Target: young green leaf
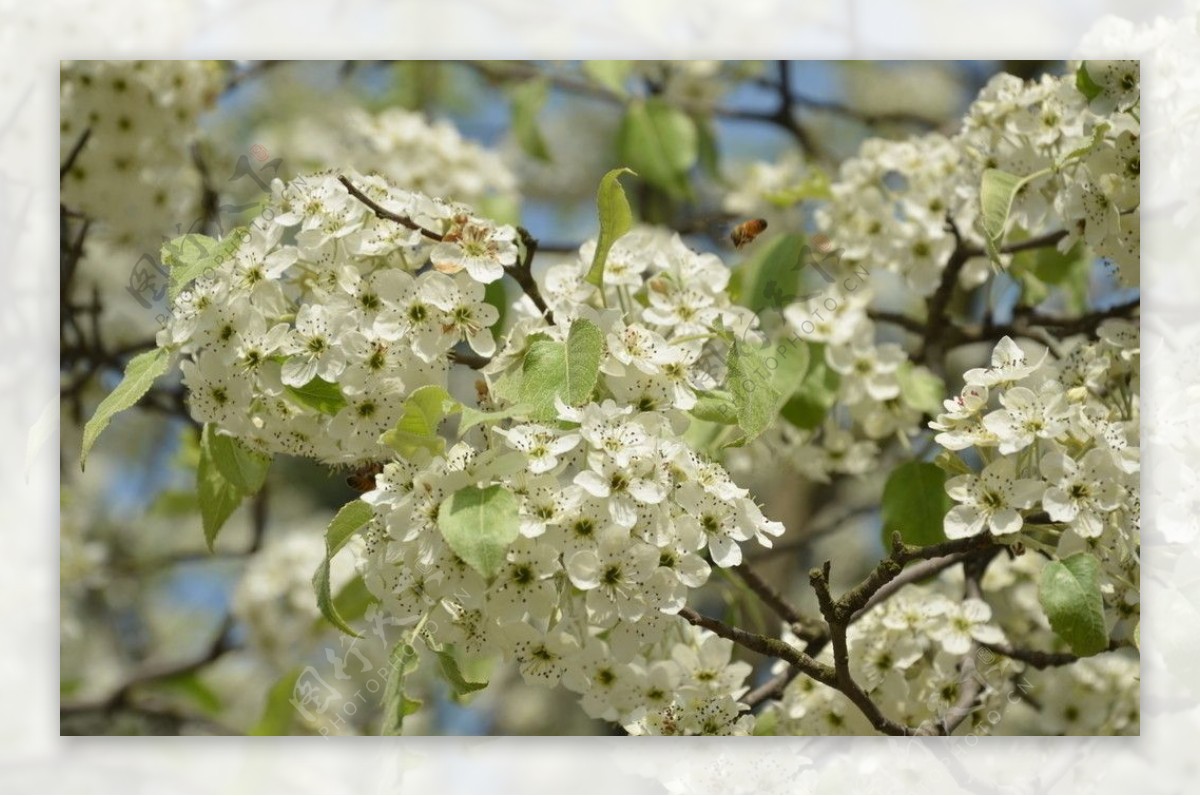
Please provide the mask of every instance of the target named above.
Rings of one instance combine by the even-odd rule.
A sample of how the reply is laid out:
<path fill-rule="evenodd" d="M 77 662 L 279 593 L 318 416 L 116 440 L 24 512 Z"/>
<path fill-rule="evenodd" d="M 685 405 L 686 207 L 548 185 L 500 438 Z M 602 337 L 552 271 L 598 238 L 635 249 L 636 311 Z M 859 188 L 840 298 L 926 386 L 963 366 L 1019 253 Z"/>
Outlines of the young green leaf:
<path fill-rule="evenodd" d="M 201 434 L 200 457 L 197 469 L 197 493 L 205 540 L 210 551 L 213 549 L 217 535 L 229 517 L 241 504 L 244 494 L 238 486 L 224 476 L 217 464 L 214 450 L 216 430 L 211 424 L 205 424 Z"/>
<path fill-rule="evenodd" d="M 422 703 L 407 696 L 404 690 L 406 678 L 417 669 L 419 658 L 417 650 L 410 642 L 403 640 L 394 645 L 389 657 L 389 675 L 384 690 L 382 702 L 381 735 L 388 736 L 399 736 L 402 732 L 404 718 L 418 710 Z"/>
<path fill-rule="evenodd" d="M 418 450 L 425 450 L 434 455 L 440 454 L 445 449 L 445 441 L 438 433 L 439 425 L 449 412 L 458 411 L 459 406 L 443 387 L 436 385 L 426 385 L 415 390 L 405 402 L 404 411 L 394 428 L 382 434 L 380 441 L 410 460 Z"/>
<path fill-rule="evenodd" d="M 772 385 L 772 374 L 766 363 L 765 349 L 734 339 L 727 362 L 727 384 L 735 405 L 738 423 L 745 435 L 743 444 L 753 440 L 770 425 L 784 397 Z"/>
<path fill-rule="evenodd" d="M 343 586 L 333 598 L 332 602 L 335 614 L 340 617 L 346 622 L 361 618 L 371 604 L 376 603 L 377 599 L 370 591 L 361 575 L 354 577 Z"/>
<path fill-rule="evenodd" d="M 633 71 L 634 61 L 626 60 L 590 60 L 582 62 L 582 70 L 591 79 L 619 96 L 624 97 L 628 94 L 624 85 Z"/>
<path fill-rule="evenodd" d="M 483 411 L 469 406 L 463 405 L 457 434 L 461 437 L 472 427 L 478 424 L 490 424 L 514 417 L 527 414 L 532 410 L 529 405 L 519 403 L 494 411 Z"/>
<path fill-rule="evenodd" d="M 327 415 L 335 415 L 348 404 L 337 384 L 326 381 L 319 377 L 315 377 L 300 387 L 285 386 L 285 393 L 303 405 Z"/>
<path fill-rule="evenodd" d="M 237 227 L 219 241 L 203 234 L 185 234 L 164 244 L 161 249 L 161 262 L 169 268 L 169 298 L 173 301 L 186 286 L 207 272 L 213 270 L 225 262 L 249 235 L 245 227 Z"/>
<path fill-rule="evenodd" d="M 597 194 L 597 205 L 600 229 L 591 265 L 585 279 L 589 283 L 598 287 L 602 287 L 605 262 L 613 244 L 632 228 L 633 220 L 632 212 L 619 178 L 623 173 L 637 174 L 627 168 L 619 168 L 610 171 L 601 179 Z"/>
<path fill-rule="evenodd" d="M 630 103 L 618 134 L 618 150 L 620 158 L 649 182 L 676 198 L 687 198 L 691 192 L 686 173 L 697 163 L 699 155 L 699 138 L 695 123 L 687 114 L 658 97 L 636 100 Z"/>
<path fill-rule="evenodd" d="M 1097 97 L 1103 92 L 1103 88 L 1093 80 L 1087 70 L 1087 62 L 1083 61 L 1080 65 L 1076 72 L 1076 87 L 1085 97 L 1089 102 Z"/>
<path fill-rule="evenodd" d="M 805 263 L 805 256 L 807 252 L 805 235 L 797 233 L 788 233 L 760 245 L 753 256 L 737 268 L 739 289 L 738 302 L 757 313 L 770 309 L 779 311 L 797 299 L 799 279 Z"/>
<path fill-rule="evenodd" d="M 951 501 L 945 490 L 946 473 L 936 465 L 928 462 L 910 461 L 897 466 L 890 474 L 884 486 L 881 509 L 882 519 L 881 533 L 885 549 L 890 549 L 893 532 L 899 531 L 905 543 L 916 545 L 927 545 L 945 541 L 944 526 L 945 515 L 951 509 Z"/>
<path fill-rule="evenodd" d="M 780 207 L 790 207 L 806 200 L 826 200 L 832 198 L 831 183 L 828 175 L 824 170 L 813 167 L 802 180 L 787 188 L 768 194 L 764 197 L 773 204 Z"/>
<path fill-rule="evenodd" d="M 840 382 L 840 375 L 827 365 L 824 355 L 825 345 L 818 343 L 808 343 L 809 359 L 806 373 L 799 386 L 788 397 L 779 414 L 795 427 L 807 430 L 815 429 L 822 424 L 835 400 L 838 386 Z"/>
<path fill-rule="evenodd" d="M 221 475 L 244 495 L 253 495 L 263 487 L 272 458 L 268 455 L 252 450 L 234 436 L 218 433 L 214 428 L 208 439 L 209 451 L 215 464 Z"/>
<path fill-rule="evenodd" d="M 451 549 L 472 568 L 489 580 L 495 577 L 503 565 L 507 549 L 519 536 L 519 520 L 517 498 L 503 486 L 494 485 L 482 489 L 472 486 L 462 488 L 444 500 L 439 508 L 437 523 L 443 537 Z"/>
<path fill-rule="evenodd" d="M 360 635 L 352 629 L 338 611 L 331 595 L 330 576 L 331 560 L 360 529 L 368 523 L 373 515 L 373 508 L 363 501 L 356 499 L 344 505 L 332 519 L 325 533 L 326 555 L 314 574 L 312 581 L 317 600 L 317 605 L 323 616 L 332 624 L 344 633 L 357 637 Z"/>
<path fill-rule="evenodd" d="M 300 667 L 296 667 L 285 674 L 269 689 L 262 713 L 258 721 L 249 731 L 250 736 L 281 736 L 288 735 L 294 718 L 296 705 L 294 701 L 297 683 L 303 671 Z"/>
<path fill-rule="evenodd" d="M 531 406 L 531 416 L 544 420 L 552 419 L 556 416 L 555 397 L 570 405 L 578 405 L 588 398 L 596 384 L 603 347 L 601 330 L 588 320 L 578 319 L 571 324 L 566 344 L 545 339 L 534 342 L 525 355 L 519 392 L 520 402 Z"/>
<path fill-rule="evenodd" d="M 697 402 L 690 412 L 692 416 L 700 420 L 727 425 L 734 425 L 738 422 L 737 409 L 731 394 L 723 390 L 714 390 L 710 391 L 697 391 Z"/>
<path fill-rule="evenodd" d="M 520 83 L 511 88 L 511 124 L 514 137 L 525 152 L 534 158 L 546 162 L 551 160 L 549 150 L 537 124 L 537 117 L 548 96 L 549 82 L 544 78 L 535 78 Z"/>
<path fill-rule="evenodd" d="M 1093 655 L 1107 648 L 1109 641 L 1104 616 L 1099 574 L 1100 564 L 1092 554 L 1080 552 L 1061 560 L 1048 563 L 1043 570 L 1039 586 L 1039 601 L 1054 632 L 1070 645 L 1073 652 L 1081 657 Z"/>
<path fill-rule="evenodd" d="M 172 355 L 168 349 L 156 348 L 133 357 L 126 366 L 123 379 L 115 389 L 101 401 L 92 417 L 84 426 L 80 464 L 83 470 L 89 452 L 96 440 L 116 414 L 135 405 L 149 390 L 157 378 L 166 372 Z"/>
<path fill-rule="evenodd" d="M 1017 194 L 1025 184 L 1050 172 L 1049 167 L 1026 176 L 1022 177 L 996 169 L 986 169 L 983 173 L 980 191 L 981 219 L 985 233 L 985 243 L 989 255 L 994 262 L 999 262 L 999 246 L 1004 236 L 1012 204 Z"/>
<path fill-rule="evenodd" d="M 917 366 L 909 361 L 904 361 L 896 371 L 902 399 L 906 405 L 931 416 L 935 416 L 943 410 L 943 402 L 946 397 L 944 381 L 923 366 Z"/>
<path fill-rule="evenodd" d="M 474 682 L 466 680 L 460 669 L 457 660 L 452 652 L 446 649 L 436 649 L 435 653 L 438 659 L 441 671 L 445 680 L 452 690 L 456 698 L 461 698 L 469 694 L 487 688 L 488 682 Z"/>

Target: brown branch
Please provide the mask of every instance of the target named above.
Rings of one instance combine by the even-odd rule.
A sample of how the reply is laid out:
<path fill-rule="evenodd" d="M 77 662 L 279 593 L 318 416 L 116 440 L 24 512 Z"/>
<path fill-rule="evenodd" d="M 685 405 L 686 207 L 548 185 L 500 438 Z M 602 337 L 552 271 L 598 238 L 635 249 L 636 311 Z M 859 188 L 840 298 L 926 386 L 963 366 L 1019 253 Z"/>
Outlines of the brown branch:
<path fill-rule="evenodd" d="M 984 644 L 986 648 L 998 654 L 1026 664 L 1040 670 L 1048 668 L 1070 665 L 1080 660 L 1079 656 L 1071 653 L 1053 652 L 1018 648 L 1002 644 Z M 1103 652 L 1110 652 L 1115 651 L 1125 646 L 1120 641 L 1112 640 Z"/>
<path fill-rule="evenodd" d="M 804 652 L 779 639 L 754 633 L 728 625 L 714 618 L 700 614 L 690 607 L 684 606 L 680 611 L 679 615 L 693 625 L 707 629 L 748 649 L 766 656 L 784 660 L 811 678 L 826 685 L 835 686 L 835 676 L 833 670 L 827 665 L 820 663 Z"/>
<path fill-rule="evenodd" d="M 537 283 L 532 274 L 532 260 L 538 248 L 538 241 L 523 227 L 517 226 L 517 231 L 524 249 L 524 255 L 516 264 L 505 269 L 506 273 L 514 279 L 534 304 L 548 324 L 554 325 L 554 316 L 541 294 Z"/>
<path fill-rule="evenodd" d="M 65 703 L 60 706 L 60 715 L 94 711 L 111 712 L 123 707 L 131 706 L 131 692 L 139 686 L 192 673 L 215 661 L 227 652 L 234 648 L 229 638 L 234 621 L 231 615 L 226 615 L 210 645 L 198 656 L 186 661 L 143 667 L 132 675 L 108 697 L 91 702 Z"/>
<path fill-rule="evenodd" d="M 972 255 L 951 215 L 947 214 L 947 226 L 955 240 L 955 248 L 951 253 L 943 272 L 941 281 L 929 300 L 921 348 L 917 355 L 917 359 L 926 363 L 939 373 L 943 370 L 942 361 L 946 347 L 942 334 L 949 323 L 948 308 L 962 270 Z"/>
<path fill-rule="evenodd" d="M 68 154 L 67 159 L 60 165 L 60 182 L 71 169 L 92 134 L 92 130 L 89 126 L 81 135 Z"/>
<path fill-rule="evenodd" d="M 405 216 L 398 214 L 383 207 L 369 197 L 359 189 L 345 176 L 341 175 L 337 178 L 346 188 L 349 193 L 373 211 L 378 218 L 392 221 L 400 224 L 411 230 L 418 231 L 425 237 L 431 240 L 439 242 L 443 240 L 444 236 L 436 232 L 426 229 Z"/>
<path fill-rule="evenodd" d="M 829 587 L 830 562 L 826 561 L 822 567 L 813 569 L 810 574 L 810 581 L 816 593 L 819 605 L 829 627 L 834 660 L 836 687 L 853 703 L 876 730 L 884 734 L 897 736 L 910 734 L 910 729 L 886 717 L 854 679 L 850 670 L 847 636 L 847 630 L 852 614 L 846 597 L 834 602 Z"/>
<path fill-rule="evenodd" d="M 1082 334 L 1094 337 L 1099 326 L 1105 320 L 1112 318 L 1128 318 L 1140 311 L 1140 297 L 1104 310 L 1093 311 L 1075 318 L 1060 318 L 1043 315 L 1029 308 L 1018 308 L 1010 324 L 986 324 L 980 327 L 964 327 L 953 329 L 948 336 L 947 345 L 951 347 L 1001 339 L 1006 336 L 1013 337 L 1025 337 L 1040 340 L 1036 332 L 1052 332 L 1061 337 Z"/>
<path fill-rule="evenodd" d="M 807 642 L 826 635 L 827 629 L 803 614 L 757 573 L 744 563 L 733 568 L 746 585 L 783 621 L 787 624 L 798 637 Z"/>
<path fill-rule="evenodd" d="M 491 358 L 481 356 L 471 351 L 455 351 L 453 350 L 449 352 L 449 357 L 452 362 L 465 365 L 472 369 L 478 370 L 484 367 L 491 362 Z"/>

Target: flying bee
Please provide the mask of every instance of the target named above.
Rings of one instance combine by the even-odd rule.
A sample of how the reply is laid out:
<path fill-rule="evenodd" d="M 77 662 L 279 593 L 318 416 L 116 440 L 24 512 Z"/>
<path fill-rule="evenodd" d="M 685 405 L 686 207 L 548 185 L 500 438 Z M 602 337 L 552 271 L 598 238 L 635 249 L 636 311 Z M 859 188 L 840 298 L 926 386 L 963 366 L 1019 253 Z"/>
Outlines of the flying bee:
<path fill-rule="evenodd" d="M 376 476 L 383 472 L 384 462 L 370 462 L 355 469 L 346 479 L 346 484 L 359 493 L 367 492 L 376 488 Z"/>
<path fill-rule="evenodd" d="M 767 227 L 767 220 L 759 218 L 745 221 L 734 228 L 731 233 L 730 237 L 736 249 L 740 249 L 754 241 Z"/>

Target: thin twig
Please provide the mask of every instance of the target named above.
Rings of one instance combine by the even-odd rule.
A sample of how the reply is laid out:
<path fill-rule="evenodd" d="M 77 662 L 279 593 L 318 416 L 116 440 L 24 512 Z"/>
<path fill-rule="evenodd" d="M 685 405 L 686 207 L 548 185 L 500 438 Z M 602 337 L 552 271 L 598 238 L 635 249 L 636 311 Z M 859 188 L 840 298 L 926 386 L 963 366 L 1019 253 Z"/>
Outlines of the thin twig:
<path fill-rule="evenodd" d="M 373 200 L 359 189 L 345 176 L 341 175 L 337 178 L 347 189 L 349 193 L 373 211 L 378 218 L 395 222 L 411 230 L 417 231 L 430 240 L 440 242 L 445 238 L 442 234 L 426 229 L 407 217 L 386 209 Z"/>
<path fill-rule="evenodd" d="M 539 245 L 537 240 L 524 227 L 518 226 L 517 231 L 524 249 L 524 256 L 514 265 L 505 268 L 506 273 L 514 279 L 534 304 L 541 314 L 549 324 L 554 325 L 554 314 L 548 307 L 532 274 L 532 262 Z"/>
<path fill-rule="evenodd" d="M 92 134 L 92 130 L 89 126 L 82 134 L 69 153 L 66 159 L 60 166 L 60 182 L 71 169 Z"/>
<path fill-rule="evenodd" d="M 1055 652 L 1018 648 L 1003 644 L 984 644 L 986 648 L 996 653 L 1017 661 L 1023 662 L 1039 670 L 1055 667 L 1070 665 L 1080 660 L 1079 656 L 1071 653 Z M 1104 652 L 1116 651 L 1124 646 L 1120 641 L 1112 640 Z"/>
<path fill-rule="evenodd" d="M 686 605 L 678 614 L 691 624 L 707 629 L 748 649 L 769 657 L 781 659 L 795 666 L 802 672 L 817 681 L 835 687 L 836 680 L 833 670 L 828 666 L 817 661 L 802 651 L 779 639 L 754 633 L 728 625 L 714 618 L 702 615 Z"/>

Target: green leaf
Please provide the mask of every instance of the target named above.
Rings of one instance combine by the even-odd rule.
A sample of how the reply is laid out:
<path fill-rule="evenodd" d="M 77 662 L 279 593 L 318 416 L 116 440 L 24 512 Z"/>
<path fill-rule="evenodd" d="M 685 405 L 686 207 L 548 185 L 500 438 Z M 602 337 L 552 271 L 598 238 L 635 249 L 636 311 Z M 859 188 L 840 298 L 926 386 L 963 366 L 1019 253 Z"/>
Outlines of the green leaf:
<path fill-rule="evenodd" d="M 716 180 L 721 181 L 720 164 L 720 153 L 719 140 L 716 129 L 711 120 L 702 116 L 692 115 L 693 121 L 696 126 L 698 137 L 698 162 L 704 173 Z"/>
<path fill-rule="evenodd" d="M 1075 654 L 1084 657 L 1106 650 L 1109 642 L 1104 616 L 1099 574 L 1101 565 L 1092 554 L 1080 552 L 1062 560 L 1049 562 L 1043 570 L 1039 586 L 1039 600 L 1051 627 L 1058 636 L 1068 643 Z"/>
<path fill-rule="evenodd" d="M 157 348 L 133 357 L 126 366 L 123 379 L 115 389 L 101 401 L 92 417 L 84 426 L 80 463 L 83 470 L 89 452 L 98 437 L 107 427 L 116 414 L 135 405 L 149 390 L 157 378 L 167 371 L 172 353 L 167 349 Z"/>
<path fill-rule="evenodd" d="M 549 81 L 545 78 L 535 78 L 516 85 L 511 89 L 511 124 L 514 137 L 526 153 L 532 157 L 547 162 L 551 160 L 550 153 L 537 124 L 537 117 L 548 97 Z"/>
<path fill-rule="evenodd" d="M 840 375 L 828 366 L 824 356 L 825 344 L 809 343 L 809 362 L 805 376 L 800 385 L 787 399 L 780 412 L 781 416 L 790 423 L 798 428 L 809 430 L 816 428 L 822 424 L 834 402 L 840 381 Z"/>
<path fill-rule="evenodd" d="M 157 685 L 185 696 L 193 702 L 205 713 L 211 715 L 220 711 L 222 704 L 219 695 L 200 679 L 197 672 L 186 672 L 155 681 Z"/>
<path fill-rule="evenodd" d="M 980 191 L 981 211 L 981 219 L 984 229 L 988 254 L 994 262 L 998 262 L 1000 254 L 998 248 L 1003 239 L 1012 204 L 1017 194 L 1024 185 L 1037 178 L 1049 173 L 1052 169 L 1046 168 L 1026 176 L 1021 177 L 996 169 L 986 169 L 983 173 Z"/>
<path fill-rule="evenodd" d="M 456 698 L 461 698 L 469 694 L 487 688 L 488 682 L 473 682 L 466 680 L 459 667 L 457 660 L 451 651 L 445 649 L 435 650 L 435 652 L 444 678 L 451 688 Z"/>
<path fill-rule="evenodd" d="M 589 78 L 623 98 L 627 95 L 625 84 L 633 70 L 634 62 L 629 60 L 590 60 L 582 62 L 582 70 Z"/>
<path fill-rule="evenodd" d="M 437 523 L 443 537 L 452 550 L 466 563 L 490 581 L 503 566 L 508 547 L 519 537 L 518 503 L 515 496 L 503 486 L 494 485 L 482 489 L 472 486 L 462 488 L 444 500 L 439 508 Z"/>
<path fill-rule="evenodd" d="M 923 366 L 917 366 L 909 361 L 904 361 L 896 371 L 896 376 L 904 403 L 911 408 L 932 416 L 939 414 L 944 408 L 943 402 L 946 397 L 944 381 Z"/>
<path fill-rule="evenodd" d="M 958 454 L 952 451 L 944 450 L 935 457 L 934 463 L 949 476 L 970 475 L 976 474 L 963 460 Z"/>
<path fill-rule="evenodd" d="M 364 615 L 368 607 L 377 600 L 367 587 L 364 579 L 360 576 L 356 576 L 341 588 L 333 600 L 334 613 L 346 622 L 360 618 Z"/>
<path fill-rule="evenodd" d="M 556 396 L 569 405 L 579 405 L 589 397 L 597 381 L 603 345 L 602 333 L 594 324 L 584 319 L 577 319 L 571 325 L 566 344 L 544 339 L 533 342 L 525 356 L 519 393 L 520 402 L 530 405 L 532 417 L 545 420 L 553 419 L 556 415 L 554 400 Z"/>
<path fill-rule="evenodd" d="M 214 427 L 210 424 L 206 424 L 201 432 L 200 458 L 197 468 L 197 493 L 205 540 L 209 550 L 213 550 L 217 535 L 229 517 L 240 505 L 244 496 L 243 490 L 225 477 L 216 463 L 214 451 L 214 439 L 218 436 Z"/>
<path fill-rule="evenodd" d="M 801 181 L 792 186 L 765 196 L 766 200 L 779 207 L 790 207 L 806 200 L 827 200 L 832 198 L 831 183 L 828 175 L 824 170 L 813 167 Z"/>
<path fill-rule="evenodd" d="M 248 236 L 246 227 L 237 227 L 219 241 L 203 234 L 186 234 L 165 243 L 161 249 L 161 261 L 170 269 L 168 297 L 173 301 L 186 286 L 207 272 L 214 270 L 228 260 Z"/>
<path fill-rule="evenodd" d="M 317 605 L 323 616 L 332 624 L 346 634 L 358 637 L 358 633 L 351 628 L 339 612 L 331 596 L 330 576 L 331 560 L 359 530 L 369 522 L 373 515 L 372 506 L 363 501 L 356 499 L 344 505 L 332 519 L 325 533 L 326 552 L 324 559 L 314 574 L 312 581 L 317 600 Z"/>
<path fill-rule="evenodd" d="M 1076 87 L 1086 98 L 1090 102 L 1103 92 L 1103 88 L 1092 79 L 1086 68 L 1087 64 L 1085 60 L 1080 65 L 1076 72 Z"/>
<path fill-rule="evenodd" d="M 651 184 L 662 189 L 675 198 L 687 198 L 691 192 L 686 173 L 697 163 L 699 155 L 699 136 L 694 122 L 687 114 L 673 107 L 659 96 L 643 100 L 636 100 L 630 103 L 618 134 L 618 150 L 621 161 L 626 163 Z"/>
<path fill-rule="evenodd" d="M 690 411 L 691 415 L 700 420 L 728 425 L 734 425 L 738 422 L 736 406 L 730 393 L 723 390 L 715 390 L 711 391 L 697 391 L 697 403 Z"/>
<path fill-rule="evenodd" d="M 765 349 L 750 345 L 734 339 L 727 362 L 727 385 L 734 401 L 739 425 L 745 434 L 744 444 L 758 437 L 772 422 L 783 397 L 772 384 L 772 377 L 766 363 Z"/>
<path fill-rule="evenodd" d="M 402 732 L 404 718 L 416 712 L 421 706 L 422 702 L 410 698 L 405 694 L 404 687 L 407 677 L 417 669 L 419 658 L 416 648 L 410 642 L 402 640 L 395 645 L 389 656 L 390 671 L 384 690 L 382 702 L 382 714 L 380 734 L 386 736 L 399 736 Z"/>
<path fill-rule="evenodd" d="M 405 402 L 404 412 L 393 428 L 382 435 L 379 441 L 395 450 L 407 459 L 411 459 L 418 450 L 425 450 L 434 455 L 440 454 L 445 448 L 445 441 L 438 433 L 438 428 L 448 412 L 458 411 L 458 405 L 445 389 L 438 385 L 426 385 L 415 390 Z"/>
<path fill-rule="evenodd" d="M 485 285 L 484 302 L 496 308 L 497 312 L 497 320 L 489 327 L 494 336 L 498 336 L 502 333 L 510 305 L 504 280 L 500 279 Z"/>
<path fill-rule="evenodd" d="M 882 520 L 881 532 L 885 550 L 891 549 L 892 532 L 899 531 L 905 543 L 924 546 L 945 541 L 944 528 L 945 515 L 951 509 L 951 501 L 945 490 L 946 473 L 934 463 L 911 461 L 897 466 L 890 474 L 884 486 L 881 508 Z"/>
<path fill-rule="evenodd" d="M 632 228 L 633 220 L 632 212 L 623 188 L 618 180 L 623 173 L 637 174 L 628 168 L 619 168 L 610 171 L 601 179 L 597 194 L 597 205 L 600 231 L 591 265 L 584 280 L 598 287 L 602 286 L 605 262 L 613 244 Z"/>
<path fill-rule="evenodd" d="M 1062 168 L 1073 161 L 1080 159 L 1089 154 L 1103 143 L 1107 133 L 1111 129 L 1111 125 L 1107 122 L 1102 122 L 1093 127 L 1092 136 L 1088 143 L 1071 151 L 1057 161 L 1057 168 Z"/>
<path fill-rule="evenodd" d="M 311 381 L 300 387 L 285 386 L 285 392 L 301 404 L 324 414 L 335 415 L 348 404 L 338 385 L 327 381 L 319 377 L 314 377 Z"/>
<path fill-rule="evenodd" d="M 488 412 L 463 405 L 458 431 L 460 437 L 464 435 L 470 428 L 478 424 L 490 424 L 514 417 L 528 414 L 532 408 L 526 404 L 518 403 L 502 409 Z"/>
<path fill-rule="evenodd" d="M 804 266 L 807 252 L 805 235 L 790 233 L 770 240 L 758 248 L 753 257 L 738 267 L 739 277 L 739 293 L 736 300 L 756 313 L 769 309 L 781 311 L 788 304 L 797 300 L 799 279 Z"/>
<path fill-rule="evenodd" d="M 294 696 L 296 684 L 303 670 L 298 667 L 288 672 L 273 685 L 268 692 L 263 711 L 257 723 L 249 731 L 250 736 L 283 736 L 289 734 L 295 712 Z"/>
<path fill-rule="evenodd" d="M 244 495 L 256 494 L 262 487 L 272 460 L 270 456 L 247 448 L 241 441 L 232 436 L 220 433 L 214 428 L 208 443 L 211 457 L 221 475 Z"/>

